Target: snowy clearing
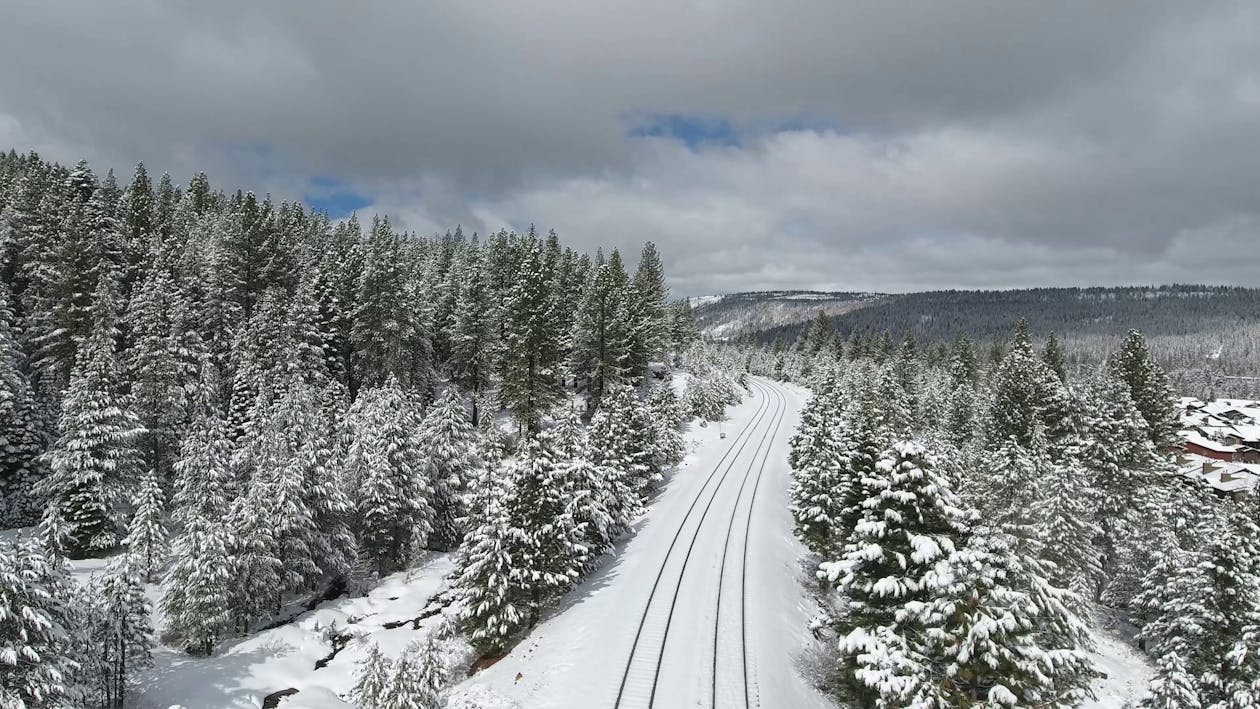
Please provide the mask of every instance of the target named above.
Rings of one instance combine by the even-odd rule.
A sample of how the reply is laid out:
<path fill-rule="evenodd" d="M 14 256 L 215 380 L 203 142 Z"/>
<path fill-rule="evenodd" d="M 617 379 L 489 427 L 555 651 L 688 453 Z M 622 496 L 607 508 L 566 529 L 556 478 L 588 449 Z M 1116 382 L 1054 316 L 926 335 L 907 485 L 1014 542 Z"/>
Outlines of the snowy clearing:
<path fill-rule="evenodd" d="M 241 708 L 257 709 L 268 694 L 291 687 L 300 691 L 279 704 L 287 709 L 315 709 L 352 706 L 338 698 L 347 694 L 353 685 L 355 666 L 372 642 L 378 643 L 386 657 L 397 657 L 408 643 L 431 632 L 444 620 L 441 614 L 422 620 L 417 631 L 409 621 L 390 629 L 385 625 L 413 619 L 423 613 L 429 600 L 442 589 L 453 566 L 450 555 L 434 555 L 417 567 L 387 577 L 365 597 L 336 599 L 298 617 L 294 622 L 231 642 L 209 658 L 193 657 L 166 646 L 155 650 L 155 667 L 142 673 L 137 707 L 159 709 L 177 705 L 193 709 Z M 333 649 L 324 632 L 335 627 L 338 632 L 354 636 L 324 668 L 315 669 L 316 662 L 329 656 Z"/>

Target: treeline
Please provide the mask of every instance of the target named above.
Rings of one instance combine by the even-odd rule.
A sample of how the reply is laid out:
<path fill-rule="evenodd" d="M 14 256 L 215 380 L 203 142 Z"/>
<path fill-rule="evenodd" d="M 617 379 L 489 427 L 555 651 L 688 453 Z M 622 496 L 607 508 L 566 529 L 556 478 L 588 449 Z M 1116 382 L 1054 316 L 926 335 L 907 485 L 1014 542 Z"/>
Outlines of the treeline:
<path fill-rule="evenodd" d="M 1165 334 L 1146 337 L 1152 354 L 1165 371 L 1177 394 L 1202 398 L 1260 398 L 1260 322 L 1241 322 L 1188 334 Z M 901 339 L 908 336 L 920 342 L 924 360 L 935 366 L 947 361 L 951 353 L 952 339 L 924 342 L 914 335 L 889 330 L 875 331 L 854 328 L 845 334 L 838 330 L 832 317 L 819 312 L 808 322 L 794 326 L 788 336 L 768 340 L 769 347 L 776 351 L 794 350 L 800 352 L 824 347 L 840 357 L 886 357 Z M 1034 343 L 1040 347 L 1051 346 L 1061 353 L 1064 369 L 1074 376 L 1087 376 L 1104 365 L 1109 354 L 1119 346 L 1124 336 L 1123 332 L 1085 333 L 1069 329 L 1066 333 L 1047 332 Z M 1009 332 L 1004 332 L 986 341 L 962 330 L 962 335 L 975 342 L 981 359 L 991 364 L 999 362 L 1010 347 Z"/>
<path fill-rule="evenodd" d="M 800 350 L 759 351 L 749 360 L 752 369 L 807 384 L 815 391 L 792 444 L 793 510 L 799 536 L 818 557 L 818 577 L 827 611 L 814 630 L 831 638 L 836 655 L 833 691 L 845 707 L 1074 707 L 1087 698 L 1098 671 L 1091 661 L 1091 629 L 1101 610 L 1139 626 L 1138 637 L 1158 668 L 1144 707 L 1243 707 L 1260 703 L 1260 505 L 1221 500 L 1177 473 L 1169 451 L 1177 423 L 1170 385 L 1139 332 L 1131 331 L 1102 367 L 1085 375 L 1071 375 L 1055 339 L 1039 352 L 1022 322 L 999 357 L 985 357 L 966 336 L 956 338 L 943 357 L 928 357 L 912 338 L 838 356 L 823 333 Z"/>
<path fill-rule="evenodd" d="M 38 525 L 33 540 L 0 544 L 0 687 L 5 704 L 122 706 L 128 674 L 145 663 L 149 638 L 145 582 L 162 582 L 166 641 L 193 652 L 210 653 L 223 637 L 257 627 L 297 594 L 321 593 L 401 569 L 425 549 L 453 550 L 474 530 L 471 546 L 542 508 L 554 485 L 613 485 L 616 514 L 569 510 L 588 564 L 600 553 L 593 536 L 613 538 L 659 471 L 677 456 L 673 390 L 644 391 L 649 361 L 680 349 L 695 336 L 683 308 L 669 303 L 659 254 L 649 242 L 631 273 L 618 252 L 589 256 L 564 246 L 554 233 L 419 236 L 394 230 L 387 219 L 333 221 L 298 204 L 214 190 L 203 173 L 180 189 L 165 175 L 154 185 L 141 164 L 127 184 L 96 176 L 84 162 L 70 169 L 29 154 L 0 155 L 0 515 L 4 527 Z M 64 560 L 118 553 L 91 604 L 73 595 Z M 653 424 L 633 431 L 637 442 L 620 444 L 600 428 L 624 416 Z M 550 594 L 532 587 L 511 602 L 536 614 Z M 580 451 L 579 421 L 592 416 L 597 449 Z M 534 529 L 531 545 L 551 537 Z"/>
<path fill-rule="evenodd" d="M 999 291 L 945 291 L 886 296 L 877 304 L 827 318 L 843 340 L 879 338 L 886 332 L 896 341 L 910 335 L 926 348 L 938 348 L 962 333 L 986 347 L 996 343 L 1004 347 L 1016 322 L 1027 319 L 1031 330 L 1044 336 L 1054 332 L 1068 347 L 1071 367 L 1097 368 L 1130 327 L 1145 332 L 1155 356 L 1177 385 L 1179 393 L 1203 397 L 1224 396 L 1243 397 L 1260 396 L 1260 381 L 1236 377 L 1260 378 L 1260 289 L 1193 285 L 1155 287 L 1030 289 Z M 794 344 L 813 323 L 805 322 L 767 329 L 753 338 L 760 344 Z"/>

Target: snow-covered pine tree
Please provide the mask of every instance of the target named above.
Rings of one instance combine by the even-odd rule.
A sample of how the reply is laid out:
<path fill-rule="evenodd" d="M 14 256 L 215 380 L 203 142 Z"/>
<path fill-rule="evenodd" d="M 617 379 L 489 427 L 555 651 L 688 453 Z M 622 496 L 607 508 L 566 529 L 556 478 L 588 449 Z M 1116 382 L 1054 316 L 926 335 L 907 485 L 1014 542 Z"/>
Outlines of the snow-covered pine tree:
<path fill-rule="evenodd" d="M 288 403 L 291 397 L 301 402 L 311 401 L 311 409 L 303 414 L 294 414 L 308 423 L 295 429 L 302 432 L 295 451 L 296 462 L 303 472 L 303 499 L 312 516 L 314 534 L 310 543 L 313 562 L 323 577 L 335 581 L 348 575 L 355 562 L 356 544 L 351 527 L 352 502 L 343 484 L 341 463 L 344 459 L 345 433 L 344 425 L 345 389 L 338 381 L 330 381 L 318 392 L 310 392 L 314 399 L 307 399 L 307 389 L 299 387 L 292 388 L 281 404 L 291 411 L 303 411 L 308 403 Z"/>
<path fill-rule="evenodd" d="M 179 530 L 172 542 L 172 563 L 164 579 L 161 605 L 166 618 L 165 634 L 171 643 L 207 656 L 232 625 L 231 607 L 233 591 L 237 584 L 229 557 L 228 492 L 230 476 L 230 446 L 225 423 L 217 405 L 219 383 L 217 371 L 207 356 L 204 361 L 192 426 L 181 445 L 180 457 L 175 463 L 176 489 L 173 501 L 174 520 Z"/>
<path fill-rule="evenodd" d="M 793 469 L 794 482 L 791 488 L 791 511 L 795 521 L 796 533 L 810 550 L 818 554 L 825 554 L 836 550 L 834 537 L 836 532 L 834 517 L 843 503 L 841 499 L 847 483 L 837 478 L 842 474 L 840 450 L 832 429 L 832 422 L 821 420 L 812 426 L 809 439 L 798 440 L 792 451 L 794 456 Z"/>
<path fill-rule="evenodd" d="M 356 296 L 353 318 L 352 339 L 354 351 L 354 371 L 351 378 L 361 386 L 382 385 L 392 376 L 402 383 L 410 384 L 427 373 L 412 371 L 413 347 L 418 335 L 413 303 L 407 300 L 407 275 L 404 270 L 401 240 L 393 231 L 387 219 L 374 218 L 366 243 L 364 267 Z"/>
<path fill-rule="evenodd" d="M 176 329 L 187 324 L 174 321 L 183 306 L 170 270 L 160 266 L 151 269 L 140 283 L 129 307 L 125 320 L 133 345 L 126 351 L 125 367 L 137 411 L 146 430 L 141 442 L 146 464 L 165 475 L 177 450 L 178 440 L 188 412 L 186 359 L 197 354 L 184 351 L 181 341 L 183 334 Z"/>
<path fill-rule="evenodd" d="M 503 314 L 503 353 L 500 359 L 500 399 L 503 406 L 515 414 L 521 432 L 536 432 L 540 429 L 542 413 L 553 407 L 562 397 L 560 334 L 555 328 L 554 274 L 550 272 L 541 256 L 536 239 L 526 242 L 520 265 L 518 279 L 508 295 Z"/>
<path fill-rule="evenodd" d="M 683 397 L 685 409 L 689 416 L 697 417 L 704 421 L 716 421 L 723 418 L 725 406 L 711 380 L 698 374 L 694 374 L 687 382 Z"/>
<path fill-rule="evenodd" d="M 459 390 L 452 386 L 447 388 L 424 417 L 419 436 L 424 458 L 428 464 L 433 487 L 433 530 L 429 537 L 429 547 L 449 552 L 458 546 L 466 530 L 460 522 L 467 514 L 463 504 L 471 477 L 479 467 L 476 433 L 461 400 Z"/>
<path fill-rule="evenodd" d="M 473 408 L 471 413 L 473 426 L 479 425 L 481 412 L 478 408 L 478 398 L 489 384 L 496 357 L 496 350 L 494 310 L 491 304 L 480 248 L 474 243 L 466 252 L 461 267 L 461 274 L 449 336 L 450 350 L 449 366 L 454 383 L 471 394 Z"/>
<path fill-rule="evenodd" d="M 975 440 L 977 429 L 977 395 L 974 385 L 969 381 L 963 381 L 955 385 L 948 398 L 943 424 L 948 440 L 955 445 L 963 446 Z"/>
<path fill-rule="evenodd" d="M 393 666 L 392 676 L 383 694 L 384 701 L 378 705 L 379 709 L 440 709 L 444 706 L 443 695 L 448 677 L 448 671 L 444 663 L 439 641 L 431 635 L 423 641 L 414 641 L 408 645 Z"/>
<path fill-rule="evenodd" d="M 647 405 L 654 432 L 653 463 L 656 469 L 663 470 L 673 467 L 681 462 L 686 453 L 684 440 L 681 428 L 684 416 L 681 402 L 671 383 L 667 381 L 652 388 L 647 400 Z"/>
<path fill-rule="evenodd" d="M 157 237 L 155 206 L 155 197 L 151 181 L 142 162 L 136 164 L 131 182 L 123 193 L 119 206 L 119 215 L 123 262 L 121 288 L 124 295 L 130 295 L 136 283 L 140 281 L 146 270 L 146 258 Z"/>
<path fill-rule="evenodd" d="M 668 325 L 666 307 L 668 292 L 664 271 L 658 251 L 654 243 L 650 241 L 643 246 L 633 282 L 636 289 L 642 315 L 642 331 L 639 336 L 645 345 L 648 354 L 654 356 L 662 353 L 669 347 Z"/>
<path fill-rule="evenodd" d="M 149 582 L 165 563 L 168 549 L 165 517 L 166 503 L 162 480 L 156 470 L 149 469 L 141 477 L 133 503 L 134 512 L 129 525 L 129 530 L 124 542 L 128 555 L 132 557 L 138 573 L 144 581 Z"/>
<path fill-rule="evenodd" d="M 575 488 L 576 481 L 566 476 L 565 472 L 573 472 L 572 468 L 558 463 L 544 447 L 544 441 L 535 438 L 527 442 L 508 469 L 511 482 L 507 501 L 513 528 L 526 537 L 514 561 L 518 570 L 524 571 L 530 580 L 528 602 L 529 626 L 536 624 L 543 608 L 575 583 L 588 563 L 588 550 L 584 544 L 582 530 L 570 514 L 570 502 L 583 491 Z"/>
<path fill-rule="evenodd" d="M 344 467 L 348 488 L 352 491 L 360 556 L 374 564 L 378 573 L 387 574 L 404 568 L 415 550 L 423 547 L 432 529 L 433 513 L 431 502 L 432 490 L 417 434 L 420 424 L 415 405 L 392 377 L 384 385 L 361 391 L 346 419 L 350 440 Z"/>
<path fill-rule="evenodd" d="M 128 553 L 112 564 L 100 578 L 94 579 L 92 593 L 99 601 L 99 616 L 95 619 L 99 626 L 93 634 L 96 641 L 90 655 L 97 660 L 95 684 L 99 689 L 100 705 L 106 709 L 123 709 L 127 704 L 128 691 L 135 682 L 135 671 L 152 665 L 153 633 L 150 605 L 144 591 L 143 570 L 137 565 L 139 560 Z"/>
<path fill-rule="evenodd" d="M 24 357 L 12 327 L 13 318 L 7 285 L 0 280 L 0 526 L 23 526 L 38 518 L 39 501 L 35 491 L 46 467 L 39 457 L 44 451 L 44 433 L 36 412 L 37 403 L 29 380 L 22 367 Z"/>
<path fill-rule="evenodd" d="M 1066 361 L 1064 352 L 1054 332 L 1052 332 L 1048 337 L 1042 352 L 1042 359 L 1056 376 L 1063 382 L 1067 383 Z"/>
<path fill-rule="evenodd" d="M 141 466 L 136 440 L 144 432 L 121 379 L 115 348 L 117 335 L 117 295 L 111 278 L 103 276 L 96 292 L 92 313 L 94 324 L 73 369 L 70 387 L 62 403 L 59 438 L 47 455 L 50 473 L 41 483 L 40 492 L 48 502 L 41 530 L 48 544 L 76 559 L 116 548 L 125 525 L 123 504 Z"/>
<path fill-rule="evenodd" d="M 1221 509 L 1219 516 L 1203 526 L 1201 549 L 1179 549 L 1169 538 L 1146 575 L 1143 589 L 1134 601 L 1151 619 L 1138 634 L 1146 643 L 1148 652 L 1157 658 L 1173 654 L 1182 660 L 1204 707 L 1251 707 L 1260 702 L 1255 679 L 1260 676 L 1260 659 L 1254 651 L 1237 651 L 1256 639 L 1256 631 L 1260 626 L 1260 527 L 1240 509 L 1232 505 Z"/>
<path fill-rule="evenodd" d="M 1102 580 L 1102 555 L 1098 542 L 1103 533 L 1096 517 L 1097 493 L 1089 483 L 1087 469 L 1073 456 L 1061 462 L 1051 461 L 1045 452 L 1048 471 L 1041 485 L 1041 500 L 1038 505 L 1037 534 L 1041 542 L 1041 558 L 1053 565 L 1045 571 L 1048 580 L 1055 585 L 1072 591 L 1083 599 L 1092 600 Z"/>
<path fill-rule="evenodd" d="M 969 503 L 979 510 L 986 523 L 1019 539 L 1032 553 L 1039 553 L 1040 547 L 1036 526 L 1041 517 L 1040 505 L 1046 496 L 1045 488 L 1052 473 L 1052 464 L 1048 457 L 1044 435 L 1039 427 L 1025 448 L 1014 437 L 1010 438 L 997 450 L 981 457 L 985 467 L 969 477 L 966 497 Z"/>
<path fill-rule="evenodd" d="M 883 425 L 883 420 L 877 412 L 876 389 L 869 383 L 860 386 L 857 394 L 844 408 L 834 434 L 838 439 L 839 463 L 840 467 L 834 479 L 838 489 L 831 493 L 832 510 L 830 514 L 834 548 L 837 554 L 842 551 L 864 513 L 863 503 L 872 494 L 865 484 L 894 440 L 894 432 Z"/>
<path fill-rule="evenodd" d="M 1156 674 L 1149 684 L 1147 695 L 1143 697 L 1139 706 L 1143 709 L 1202 709 L 1203 705 L 1197 693 L 1194 678 L 1189 674 L 1184 661 L 1177 652 L 1166 652 L 1156 661 Z"/>
<path fill-rule="evenodd" d="M 392 679 L 391 672 L 394 665 L 381 652 L 378 644 L 372 642 L 368 648 L 367 653 L 356 665 L 355 680 L 351 693 L 355 706 L 361 709 L 388 709 L 386 694 Z"/>
<path fill-rule="evenodd" d="M 1166 374 L 1154 359 L 1142 334 L 1136 330 L 1130 330 L 1120 347 L 1108 360 L 1108 370 L 1127 385 L 1131 397 L 1138 412 L 1146 422 L 1150 440 L 1157 446 L 1169 445 L 1176 440 L 1177 423 L 1175 414 L 1173 394 Z"/>
<path fill-rule="evenodd" d="M 580 388 L 585 390 L 592 401 L 598 404 L 609 384 L 620 381 L 626 376 L 631 337 L 626 316 L 626 296 L 629 281 L 618 252 L 614 251 L 612 258 L 606 263 L 600 255 L 591 271 L 579 305 L 571 336 L 572 348 L 571 366 Z"/>
<path fill-rule="evenodd" d="M 69 385 L 72 367 L 82 358 L 78 354 L 80 343 L 88 339 L 99 318 L 94 294 L 105 281 L 115 281 L 121 261 L 118 225 L 98 181 L 84 160 L 67 176 L 64 187 L 71 197 L 62 217 L 51 260 L 44 266 L 50 270 L 50 287 L 45 300 L 37 306 L 45 313 L 39 318 L 41 326 L 34 338 L 36 366 L 51 376 L 58 390 Z M 116 327 L 116 311 L 111 327 Z"/>
<path fill-rule="evenodd" d="M 459 604 L 459 618 L 462 629 L 474 647 L 485 656 L 500 652 L 528 625 L 530 591 L 532 584 L 528 568 L 518 562 L 528 554 L 529 535 L 514 526 L 508 506 L 506 485 L 492 478 L 484 492 L 477 525 L 470 530 L 461 549 L 454 588 Z"/>
<path fill-rule="evenodd" d="M 20 539 L 14 542 L 0 540 L 0 607 L 0 706 L 33 709 L 59 709 L 77 704 L 79 689 L 75 684 L 81 670 L 72 634 L 79 619 L 69 603 L 73 581 L 63 558 L 50 554 L 34 540 Z"/>
<path fill-rule="evenodd" d="M 647 411 L 633 389 L 627 385 L 611 385 L 606 391 L 600 408 L 592 419 L 589 433 L 590 453 L 593 464 L 608 469 L 619 502 L 618 509 L 611 512 L 619 525 L 627 525 L 639 513 L 641 500 L 660 476 L 652 461 L 651 423 Z"/>
<path fill-rule="evenodd" d="M 819 574 L 833 584 L 841 601 L 834 618 L 840 641 L 840 670 L 837 689 L 840 699 L 853 707 L 900 706 L 929 670 L 906 649 L 911 641 L 905 636 L 918 626 L 901 611 L 907 606 L 932 602 L 947 579 L 937 569 L 956 549 L 967 530 L 966 515 L 958 505 L 948 482 L 937 469 L 938 461 L 920 444 L 900 441 L 884 453 L 873 468 L 860 471 L 867 496 L 861 505 L 862 513 L 840 557 L 822 563 Z"/>
<path fill-rule="evenodd" d="M 920 679 L 913 706 L 950 707 L 993 706 L 1072 707 L 1091 696 L 1089 685 L 1098 675 L 1090 657 L 1092 646 L 1088 627 L 1076 613 L 1085 604 L 1082 598 L 1048 583 L 1046 570 L 1037 558 L 1020 551 L 1022 541 L 998 530 L 982 528 L 973 530 L 947 561 L 948 572 L 928 581 L 942 583 L 936 597 L 923 604 L 907 603 L 899 625 L 907 630 L 912 655 L 923 658 L 929 669 Z"/>
<path fill-rule="evenodd" d="M 1123 382 L 1112 373 L 1104 373 L 1084 388 L 1083 434 L 1075 456 L 1084 467 L 1090 487 L 1096 496 L 1094 514 L 1102 531 L 1098 543 L 1103 574 L 1111 603 L 1122 607 L 1127 606 L 1146 567 L 1140 563 L 1130 563 L 1138 547 L 1149 543 L 1151 535 L 1143 533 L 1147 525 L 1142 520 L 1142 512 L 1158 493 L 1161 468 L 1144 420 L 1137 412 Z M 1098 594 L 1107 590 L 1101 586 Z"/>

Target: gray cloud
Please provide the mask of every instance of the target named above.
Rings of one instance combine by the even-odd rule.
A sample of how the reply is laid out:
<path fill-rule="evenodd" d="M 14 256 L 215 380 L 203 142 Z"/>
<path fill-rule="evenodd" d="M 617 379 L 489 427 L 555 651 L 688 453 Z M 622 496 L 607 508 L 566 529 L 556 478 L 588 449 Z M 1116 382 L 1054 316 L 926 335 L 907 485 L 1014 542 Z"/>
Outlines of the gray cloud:
<path fill-rule="evenodd" d="M 1260 143 L 1260 10 L 1245 2 L 1012 3 L 1008 2 L 635 2 L 295 3 L 82 2 L 13 0 L 5 4 L 6 41 L 0 45 L 0 142 L 70 162 L 82 156 L 124 172 L 137 160 L 180 177 L 205 168 L 218 183 L 296 197 L 315 174 L 345 179 L 408 227 L 421 231 L 540 224 L 583 246 L 635 247 L 647 238 L 662 245 L 677 294 L 788 286 L 883 290 L 1168 281 L 1258 282 L 1260 259 L 1252 258 L 1260 218 L 1260 162 L 1253 147 Z M 632 117 L 677 113 L 730 121 L 739 133 L 739 145 L 698 145 L 628 135 Z"/>

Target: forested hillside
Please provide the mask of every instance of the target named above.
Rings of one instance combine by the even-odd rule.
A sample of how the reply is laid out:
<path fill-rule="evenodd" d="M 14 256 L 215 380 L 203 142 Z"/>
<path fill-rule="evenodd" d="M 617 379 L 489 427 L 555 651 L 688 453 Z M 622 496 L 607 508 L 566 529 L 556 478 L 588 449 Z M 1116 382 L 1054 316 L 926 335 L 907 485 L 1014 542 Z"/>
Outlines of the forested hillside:
<path fill-rule="evenodd" d="M 1097 367 L 1131 327 L 1145 332 L 1155 357 L 1168 372 L 1178 393 L 1203 397 L 1228 396 L 1247 397 L 1260 393 L 1260 288 L 1177 285 L 1173 286 L 1117 288 L 1061 288 L 996 291 L 948 291 L 885 295 L 865 307 L 840 314 L 825 312 L 829 331 L 834 329 L 849 347 L 862 348 L 888 334 L 893 342 L 909 335 L 931 352 L 962 334 L 986 348 L 985 356 L 1000 357 L 1006 346 L 1010 330 L 1022 319 L 1043 340 L 1053 334 L 1065 347 L 1068 366 L 1085 370 Z M 756 342 L 789 346 L 800 342 L 817 323 L 819 313 L 813 312 L 813 320 L 767 328 L 751 336 Z"/>
<path fill-rule="evenodd" d="M 952 339 L 962 332 L 979 342 L 1005 337 L 1019 320 L 1026 320 L 1034 332 L 1055 332 L 1061 335 L 1121 335 L 1129 328 L 1137 328 L 1149 336 L 1180 335 L 1217 331 L 1260 323 L 1260 289 L 1251 288 L 1193 285 L 1173 285 L 1152 287 L 1050 288 L 985 291 L 936 291 L 883 296 L 870 306 L 833 317 L 836 328 L 845 336 L 854 330 L 911 334 L 925 344 Z M 789 335 L 792 328 L 766 329 L 760 337 L 762 342 Z"/>
<path fill-rule="evenodd" d="M 0 540 L 0 705 L 121 707 L 134 672 L 147 663 L 154 632 L 144 588 L 161 583 L 162 641 L 195 654 L 210 654 L 223 638 L 257 629 L 295 598 L 353 592 L 408 564 L 425 550 L 461 550 L 456 593 L 464 600 L 463 631 L 482 650 L 500 650 L 596 562 L 627 527 L 663 470 L 678 459 L 682 403 L 668 386 L 647 387 L 648 363 L 694 338 L 684 307 L 670 306 L 659 252 L 648 242 L 631 272 L 619 253 L 579 254 L 550 233 L 423 236 L 394 230 L 387 219 L 333 221 L 298 204 L 214 189 L 203 173 L 179 188 L 168 175 L 153 183 L 142 164 L 127 181 L 10 152 L 0 165 L 0 527 L 29 527 L 17 543 Z M 109 556 L 113 561 L 87 590 L 68 579 L 65 560 Z M 693 408 L 720 407 L 730 392 L 700 376 L 689 399 Z"/>
<path fill-rule="evenodd" d="M 810 291 L 769 291 L 765 292 L 748 292 L 698 297 L 689 300 L 697 326 L 703 336 L 716 340 L 727 341 L 806 321 L 812 318 L 820 311 L 832 317 L 874 304 L 884 297 L 878 294 Z"/>

